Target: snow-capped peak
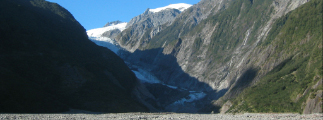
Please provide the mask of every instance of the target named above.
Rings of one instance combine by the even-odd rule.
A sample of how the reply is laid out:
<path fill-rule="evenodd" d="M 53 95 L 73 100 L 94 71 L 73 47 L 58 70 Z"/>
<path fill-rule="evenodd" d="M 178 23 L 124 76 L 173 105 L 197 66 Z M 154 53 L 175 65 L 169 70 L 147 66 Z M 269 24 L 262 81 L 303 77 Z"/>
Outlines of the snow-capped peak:
<path fill-rule="evenodd" d="M 107 31 L 118 29 L 121 31 L 124 31 L 122 30 L 126 29 L 126 27 L 127 23 L 125 21 L 124 23 L 114 24 L 112 24 L 108 26 L 101 28 L 92 29 L 87 31 L 87 35 L 90 37 L 101 37 L 103 33 L 105 33 Z"/>
<path fill-rule="evenodd" d="M 154 13 L 159 12 L 163 10 L 170 9 L 177 9 L 182 12 L 188 8 L 192 6 L 192 5 L 184 3 L 180 3 L 176 4 L 171 4 L 167 6 L 154 9 L 150 9 L 149 11 Z"/>

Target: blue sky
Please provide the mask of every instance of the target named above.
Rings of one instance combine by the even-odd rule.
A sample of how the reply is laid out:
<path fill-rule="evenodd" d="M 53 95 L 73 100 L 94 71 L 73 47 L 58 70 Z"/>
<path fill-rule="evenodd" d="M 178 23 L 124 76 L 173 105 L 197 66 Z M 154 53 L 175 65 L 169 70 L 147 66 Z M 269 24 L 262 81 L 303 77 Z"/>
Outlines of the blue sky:
<path fill-rule="evenodd" d="M 99 28 L 102 27 L 108 22 L 119 20 L 123 22 L 128 22 L 134 17 L 141 14 L 142 13 L 148 8 L 154 9 L 155 8 L 162 7 L 166 6 L 170 4 L 181 3 L 193 4 L 197 4 L 200 0 L 46 0 L 48 1 L 58 3 L 72 13 L 75 18 L 88 30 L 95 28 Z"/>

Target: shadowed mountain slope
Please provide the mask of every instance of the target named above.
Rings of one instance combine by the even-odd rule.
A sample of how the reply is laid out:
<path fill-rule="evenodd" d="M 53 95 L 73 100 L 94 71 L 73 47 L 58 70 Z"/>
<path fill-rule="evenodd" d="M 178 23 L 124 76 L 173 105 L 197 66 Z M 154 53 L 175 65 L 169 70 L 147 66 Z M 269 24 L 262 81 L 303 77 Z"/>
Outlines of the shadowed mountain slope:
<path fill-rule="evenodd" d="M 61 112 L 67 111 L 71 108 L 99 112 L 131 112 L 148 111 L 145 106 L 136 101 L 136 97 L 132 92 L 138 83 L 137 79 L 133 72 L 126 66 L 122 59 L 106 48 L 100 47 L 88 40 L 85 30 L 74 18 L 68 11 L 57 4 L 44 1 L 45 0 L 0 0 L 0 87 L 0 112 L 13 113 L 38 113 Z"/>

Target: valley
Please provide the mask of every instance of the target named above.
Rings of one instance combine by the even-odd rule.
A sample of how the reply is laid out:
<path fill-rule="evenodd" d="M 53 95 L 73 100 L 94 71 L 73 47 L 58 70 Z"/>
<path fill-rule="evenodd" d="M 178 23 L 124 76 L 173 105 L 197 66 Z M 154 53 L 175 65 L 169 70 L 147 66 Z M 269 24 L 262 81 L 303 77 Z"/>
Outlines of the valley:
<path fill-rule="evenodd" d="M 154 100 L 152 104 L 156 105 L 154 107 L 158 109 L 157 113 L 158 112 L 176 112 L 193 113 L 197 113 L 199 109 L 203 108 L 206 104 L 211 102 L 211 100 L 207 94 L 207 92 L 203 90 L 193 89 L 188 88 L 190 87 L 181 87 L 173 84 L 171 85 L 162 81 L 152 73 L 153 68 L 153 64 L 148 64 L 135 60 L 138 59 L 134 56 L 139 56 L 144 53 L 139 53 L 137 52 L 131 53 L 122 48 L 113 40 L 109 38 L 105 37 L 93 37 L 96 35 L 92 33 L 98 33 L 96 29 L 88 31 L 89 39 L 93 42 L 100 46 L 106 47 L 111 50 L 124 59 L 129 68 L 134 72 L 137 77 L 152 95 L 150 99 Z M 197 103 L 200 106 L 196 106 Z M 112 28 L 116 28 L 112 26 Z M 103 32 L 100 33 L 103 34 Z"/>
<path fill-rule="evenodd" d="M 323 98 L 323 86 L 322 13 L 322 0 L 202 0 L 194 5 L 179 3 L 152 9 L 148 8 L 140 14 L 125 22 L 108 20 L 99 28 L 87 30 L 79 23 L 69 11 L 58 4 L 44 0 L 0 0 L 0 9 L 0 119 L 43 119 L 85 118 L 128 119 L 200 119 L 204 117 L 208 119 L 258 119 L 264 117 L 271 119 L 312 119 L 322 118 Z M 40 114 L 38 113 L 65 113 L 63 114 Z M 209 113 L 223 113 L 214 115 Z M 29 113 L 24 115 L 16 113 Z"/>

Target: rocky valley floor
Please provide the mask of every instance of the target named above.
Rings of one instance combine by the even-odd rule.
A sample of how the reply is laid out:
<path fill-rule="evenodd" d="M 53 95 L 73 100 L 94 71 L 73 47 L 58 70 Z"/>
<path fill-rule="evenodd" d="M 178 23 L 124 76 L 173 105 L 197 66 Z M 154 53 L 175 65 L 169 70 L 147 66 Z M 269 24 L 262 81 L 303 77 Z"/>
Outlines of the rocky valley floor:
<path fill-rule="evenodd" d="M 248 113 L 242 114 L 234 114 L 236 115 L 230 114 L 186 114 L 166 113 L 120 113 L 116 114 L 0 114 L 0 120 L 18 119 L 19 120 L 42 119 L 54 120 L 59 119 L 71 119 L 75 120 L 88 119 L 96 119 L 129 120 L 161 120 L 165 119 L 182 120 L 212 120 L 219 119 L 232 120 L 237 119 L 241 120 L 246 119 L 256 119 L 260 120 L 269 119 L 277 119 L 298 120 L 302 119 L 321 120 L 323 119 L 323 114 L 291 114 L 269 114 L 271 113 L 263 114 Z"/>

